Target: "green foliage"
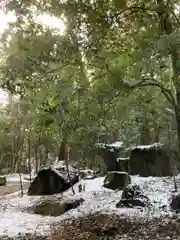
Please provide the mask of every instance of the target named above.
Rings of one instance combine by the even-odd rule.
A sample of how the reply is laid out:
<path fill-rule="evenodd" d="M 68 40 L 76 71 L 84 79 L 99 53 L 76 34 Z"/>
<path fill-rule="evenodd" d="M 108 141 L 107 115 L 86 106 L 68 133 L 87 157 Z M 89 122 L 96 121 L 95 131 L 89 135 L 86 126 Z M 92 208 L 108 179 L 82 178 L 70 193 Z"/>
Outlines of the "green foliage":
<path fill-rule="evenodd" d="M 177 18 L 171 13 L 174 11 L 175 1 L 171 3 L 167 9 L 174 31 L 169 34 L 164 34 L 159 17 L 158 6 L 155 1 L 128 1 L 124 0 L 86 1 L 79 0 L 57 1 L 24 1 L 20 4 L 14 0 L 7 3 L 6 10 L 10 12 L 13 8 L 17 17 L 17 21 L 10 24 L 8 29 L 4 33 L 2 38 L 3 48 L 3 55 L 0 68 L 0 78 L 2 87 L 20 96 L 20 104 L 25 98 L 29 110 L 27 117 L 28 127 L 32 128 L 34 145 L 39 141 L 46 146 L 55 144 L 57 149 L 62 138 L 66 137 L 69 145 L 74 147 L 79 154 L 84 155 L 93 145 L 97 141 L 108 141 L 123 140 L 127 145 L 140 143 L 143 135 L 147 136 L 146 142 L 151 143 L 155 141 L 155 132 L 160 128 L 159 140 L 163 141 L 167 138 L 166 129 L 171 117 L 167 116 L 166 108 L 176 108 L 177 104 L 176 94 L 177 86 L 174 81 L 171 65 L 171 56 L 172 48 L 178 46 L 179 31 L 177 27 Z M 63 36 L 58 29 L 43 25 L 37 21 L 37 15 L 49 14 L 65 22 L 65 29 Z"/>

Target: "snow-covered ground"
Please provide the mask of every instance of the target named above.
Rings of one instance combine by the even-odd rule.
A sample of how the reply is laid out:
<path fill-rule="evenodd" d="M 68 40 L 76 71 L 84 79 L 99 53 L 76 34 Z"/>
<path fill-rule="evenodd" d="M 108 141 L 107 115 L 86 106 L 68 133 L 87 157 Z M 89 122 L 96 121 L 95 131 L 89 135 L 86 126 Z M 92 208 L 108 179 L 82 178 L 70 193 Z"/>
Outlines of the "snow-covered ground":
<path fill-rule="evenodd" d="M 159 178 L 161 177 L 152 177 L 144 178 L 136 176 L 132 176 L 132 182 L 138 184 L 149 197 L 154 206 L 150 209 L 138 209 L 116 208 L 116 204 L 120 199 L 122 191 L 113 191 L 103 188 L 103 177 L 90 180 L 82 180 L 74 186 L 76 194 L 74 197 L 70 189 L 63 194 L 55 195 L 60 198 L 62 196 L 72 199 L 73 198 L 78 198 L 82 197 L 86 201 L 76 209 L 71 210 L 64 214 L 58 217 L 43 216 L 32 213 L 28 211 L 29 207 L 33 206 L 43 198 L 41 197 L 24 195 L 23 197 L 18 197 L 17 193 L 11 194 L 11 198 L 8 194 L 5 198 L 0 200 L 1 211 L 0 212 L 0 236 L 7 235 L 12 237 L 17 235 L 19 233 L 28 233 L 35 232 L 40 234 L 44 234 L 50 230 L 50 225 L 66 219 L 73 218 L 84 215 L 85 214 L 99 211 L 107 213 L 114 213 L 131 217 L 136 216 L 142 217 L 144 216 L 149 218 L 153 216 L 158 216 L 164 214 L 171 214 L 171 213 L 168 207 L 170 198 L 173 190 L 173 179 L 170 177 Z M 78 184 L 85 184 L 85 192 L 78 193 Z M 20 178 L 15 175 L 12 176 L 8 176 L 8 181 L 14 181 Z M 180 185 L 180 176 L 177 176 L 177 184 Z M 167 207 L 163 208 L 161 207 L 167 204 Z M 50 200 L 53 196 L 49 196 Z"/>
<path fill-rule="evenodd" d="M 18 174 L 10 174 L 6 176 L 7 181 L 10 182 L 19 182 L 20 180 L 20 178 Z M 22 180 L 24 182 L 29 182 L 29 174 L 21 174 Z M 32 178 L 35 176 L 31 176 Z"/>

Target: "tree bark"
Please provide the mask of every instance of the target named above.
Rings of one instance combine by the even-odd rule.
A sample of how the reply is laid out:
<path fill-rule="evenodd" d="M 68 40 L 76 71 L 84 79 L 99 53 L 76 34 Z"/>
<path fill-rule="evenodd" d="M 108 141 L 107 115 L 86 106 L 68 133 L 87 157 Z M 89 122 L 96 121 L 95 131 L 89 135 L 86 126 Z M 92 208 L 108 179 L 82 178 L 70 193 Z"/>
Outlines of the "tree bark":
<path fill-rule="evenodd" d="M 38 146 L 37 144 L 34 148 L 35 160 L 35 168 L 36 174 L 39 170 L 39 166 L 38 155 Z"/>
<path fill-rule="evenodd" d="M 66 153 L 66 149 L 67 141 L 65 137 L 62 137 L 62 138 L 59 148 L 58 161 L 65 160 L 67 159 Z"/>
<path fill-rule="evenodd" d="M 180 55 L 179 47 L 175 45 L 172 45 L 171 50 L 172 69 L 173 71 L 173 79 L 172 77 L 173 82 L 176 92 L 176 101 L 175 112 L 177 125 L 178 143 L 179 161 L 180 163 L 180 80 Z M 168 11 L 168 6 L 167 8 L 163 0 L 157 0 L 158 12 L 159 19 L 160 21 L 160 25 L 162 32 L 168 35 L 172 34 L 174 30 L 173 31 L 173 26 L 172 22 L 170 18 L 170 15 Z"/>
<path fill-rule="evenodd" d="M 150 132 L 149 121 L 148 116 L 143 116 L 141 119 L 140 127 L 139 131 L 140 129 L 140 145 L 149 145 L 151 142 Z"/>
<path fill-rule="evenodd" d="M 31 164 L 31 128 L 29 129 L 28 140 L 28 166 L 29 170 L 30 184 L 32 179 L 31 176 L 32 171 Z"/>

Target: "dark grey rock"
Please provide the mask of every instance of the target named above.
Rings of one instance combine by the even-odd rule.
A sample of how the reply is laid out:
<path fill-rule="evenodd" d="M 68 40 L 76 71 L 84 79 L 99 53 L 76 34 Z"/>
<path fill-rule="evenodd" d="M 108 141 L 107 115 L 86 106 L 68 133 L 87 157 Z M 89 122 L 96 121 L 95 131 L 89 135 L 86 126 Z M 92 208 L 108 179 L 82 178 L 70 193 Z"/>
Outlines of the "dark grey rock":
<path fill-rule="evenodd" d="M 175 193 L 177 194 L 172 195 L 172 200 L 171 198 L 170 206 L 172 210 L 180 211 L 180 193 Z"/>
<path fill-rule="evenodd" d="M 143 192 L 139 186 L 134 184 L 130 184 L 132 185 L 129 185 L 123 190 L 122 197 L 119 203 L 117 203 L 116 207 L 144 207 L 149 205 L 150 203 L 150 201 L 147 195 L 144 193 Z"/>

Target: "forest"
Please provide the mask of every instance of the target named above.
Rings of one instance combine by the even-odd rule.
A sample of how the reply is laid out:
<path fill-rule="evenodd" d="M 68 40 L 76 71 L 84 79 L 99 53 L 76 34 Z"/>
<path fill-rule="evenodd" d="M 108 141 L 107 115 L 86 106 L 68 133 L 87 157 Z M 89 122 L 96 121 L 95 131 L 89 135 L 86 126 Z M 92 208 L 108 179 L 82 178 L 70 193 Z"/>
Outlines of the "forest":
<path fill-rule="evenodd" d="M 7 94 L 7 101 L 0 103 L 0 200 L 3 206 L 9 206 L 14 215 L 13 219 L 18 218 L 15 212 L 19 207 L 21 214 L 26 208 L 28 221 L 27 228 L 9 231 L 14 223 L 3 225 L 3 219 L 7 219 L 7 211 L 0 211 L 0 235 L 4 239 L 73 239 L 114 239 L 167 239 L 179 239 L 178 212 L 180 208 L 180 193 L 178 193 L 180 181 L 180 66 L 180 2 L 175 0 L 39 0 L 0 0 L 0 11 L 6 16 L 12 15 L 14 20 L 10 19 L 0 35 L 0 88 Z M 59 225 L 59 233 L 52 228 L 53 216 L 44 221 L 42 210 L 34 210 L 38 217 L 35 221 L 31 209 L 38 205 L 40 200 L 50 202 L 56 197 L 56 208 L 60 197 L 55 195 L 63 192 L 71 201 L 63 206 L 63 213 L 71 209 L 73 217 L 71 224 L 66 221 Z M 42 186 L 35 190 L 40 180 L 35 181 L 41 168 L 65 161 L 68 180 L 54 170 L 55 175 L 47 175 Z M 46 233 L 34 237 L 33 221 L 50 226 L 51 236 Z M 126 207 L 131 209 L 136 219 L 128 222 L 122 216 L 126 211 Z M 138 198 L 125 203 L 123 198 L 128 198 L 125 190 L 137 192 Z M 44 192 L 41 197 L 31 199 L 31 203 L 27 208 L 27 202 L 35 192 Z M 163 225 L 165 217 L 169 221 L 166 226 L 169 232 L 162 227 L 157 228 L 156 220 Z M 22 197 L 16 196 L 16 206 L 12 194 L 21 189 Z M 77 206 L 84 209 L 84 217 L 77 215 Z M 74 167 L 82 177 L 80 180 L 73 177 Z M 54 180 L 53 190 L 45 182 L 49 178 Z M 85 223 L 87 219 L 97 226 L 89 230 L 91 223 Z M 66 228 L 72 229 L 73 236 L 67 234 Z M 114 178 L 119 182 L 120 186 L 112 183 Z M 96 146 L 105 146 L 105 152 Z M 13 191 L 10 182 L 17 185 Z M 64 186 L 60 191 L 58 183 Z M 131 183 L 136 184 L 129 190 Z M 61 209 L 56 216 L 62 215 Z M 105 163 L 106 167 L 101 163 L 103 158 Z M 107 188 L 110 181 L 113 186 Z M 93 206 L 89 207 L 93 201 L 96 211 Z M 23 223 L 24 218 L 18 215 Z M 63 221 L 67 216 L 57 221 Z M 171 205 L 168 198 L 172 198 Z M 125 212 L 121 208 L 125 205 Z M 122 196 L 122 201 L 117 202 Z M 102 209 L 99 205 L 105 205 Z M 116 208 L 120 208 L 118 214 Z M 118 161 L 123 162 L 123 166 Z M 44 195 L 54 195 L 49 197 Z"/>

